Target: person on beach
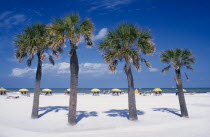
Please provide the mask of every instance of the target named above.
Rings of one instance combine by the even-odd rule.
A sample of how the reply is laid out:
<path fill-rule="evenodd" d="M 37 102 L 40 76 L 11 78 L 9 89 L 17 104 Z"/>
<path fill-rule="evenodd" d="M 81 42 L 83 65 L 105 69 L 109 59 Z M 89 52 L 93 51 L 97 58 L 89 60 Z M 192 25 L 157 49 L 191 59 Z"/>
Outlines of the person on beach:
<path fill-rule="evenodd" d="M 160 95 L 162 95 L 162 92 L 160 91 L 157 93 Z"/>
<path fill-rule="evenodd" d="M 2 91 L 1 90 L 0 95 L 6 95 L 6 91 Z"/>
<path fill-rule="evenodd" d="M 52 95 L 52 92 L 46 92 L 45 96 L 46 95 L 47 96 L 48 95 Z"/>

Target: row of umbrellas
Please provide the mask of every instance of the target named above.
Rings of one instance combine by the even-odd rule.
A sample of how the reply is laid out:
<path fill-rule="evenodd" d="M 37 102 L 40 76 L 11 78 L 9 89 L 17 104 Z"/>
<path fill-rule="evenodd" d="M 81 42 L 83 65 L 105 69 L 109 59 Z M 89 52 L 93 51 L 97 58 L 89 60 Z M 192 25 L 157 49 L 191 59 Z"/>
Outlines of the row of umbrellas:
<path fill-rule="evenodd" d="M 158 88 L 156 88 L 151 91 L 158 92 L 162 92 L 162 89 Z M 121 92 L 122 90 L 115 88 L 110 91 L 118 92 Z M 94 92 L 100 92 L 100 89 L 95 88 L 90 91 Z M 138 89 L 137 90 L 136 88 L 135 93 L 138 93 Z M 183 92 L 187 92 L 184 88 L 183 91 Z"/>
<path fill-rule="evenodd" d="M 158 88 L 153 89 L 154 92 L 162 92 L 162 89 Z M 100 89 L 95 88 L 90 91 L 92 92 L 100 92 Z M 29 90 L 24 88 L 22 89 L 21 89 L 18 91 L 24 92 L 28 92 Z M 113 89 L 112 90 L 112 91 L 117 92 L 121 92 L 122 90 L 115 88 Z M 42 91 L 49 92 L 53 92 L 51 91 L 53 90 L 49 89 L 45 88 L 47 89 L 42 89 Z M 4 88 L 0 88 L 0 91 L 6 91 L 8 90 Z M 136 88 L 135 93 L 138 93 L 138 91 Z M 183 92 L 187 92 L 184 88 L 183 91 Z M 71 91 L 71 89 L 67 89 L 67 91 Z"/>
<path fill-rule="evenodd" d="M 25 88 L 18 90 L 21 92 L 28 92 L 29 90 Z M 47 89 L 42 89 L 42 91 L 49 92 L 53 92 L 51 91 L 53 90 L 49 89 L 45 88 Z M 8 90 L 4 88 L 0 88 L 0 91 L 6 91 Z M 67 89 L 67 91 L 70 91 L 70 89 Z"/>
<path fill-rule="evenodd" d="M 95 88 L 90 91 L 92 92 L 100 92 L 100 89 Z M 115 88 L 113 89 L 112 90 L 112 91 L 117 92 L 121 92 L 122 90 Z"/>
<path fill-rule="evenodd" d="M 162 89 L 158 88 L 156 88 L 152 91 L 157 92 L 162 92 Z M 183 92 L 187 92 L 184 88 L 183 91 Z M 178 90 L 177 88 L 176 90 Z"/>

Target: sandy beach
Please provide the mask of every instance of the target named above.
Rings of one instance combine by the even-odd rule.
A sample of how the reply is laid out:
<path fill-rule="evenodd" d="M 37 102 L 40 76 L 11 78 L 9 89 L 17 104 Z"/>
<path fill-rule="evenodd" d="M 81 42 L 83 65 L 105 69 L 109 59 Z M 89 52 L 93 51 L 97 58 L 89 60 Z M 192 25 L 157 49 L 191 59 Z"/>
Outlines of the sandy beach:
<path fill-rule="evenodd" d="M 91 94 L 81 95 L 83 94 L 78 95 L 77 125 L 73 127 L 69 126 L 67 122 L 68 105 L 69 101 L 69 96 L 61 94 L 55 94 L 52 96 L 48 96 L 40 95 L 40 104 L 39 119 L 30 119 L 33 96 L 29 97 L 19 95 L 20 99 L 6 99 L 6 96 L 0 96 L 0 106 L 1 110 L 0 117 L 0 137 L 68 137 L 77 137 L 81 136 L 90 137 L 113 137 L 117 136 L 126 137 L 190 137 L 209 137 L 210 131 L 210 116 L 210 93 L 205 93 L 203 94 L 193 94 L 195 95 L 186 94 L 186 100 L 190 118 L 188 119 L 180 117 L 178 98 L 173 94 L 164 94 L 161 96 L 144 96 L 136 95 L 136 100 L 139 120 L 136 122 L 127 121 L 127 95 L 114 96 L 108 95 L 92 96 Z M 17 95 L 13 93 L 8 95 Z"/>

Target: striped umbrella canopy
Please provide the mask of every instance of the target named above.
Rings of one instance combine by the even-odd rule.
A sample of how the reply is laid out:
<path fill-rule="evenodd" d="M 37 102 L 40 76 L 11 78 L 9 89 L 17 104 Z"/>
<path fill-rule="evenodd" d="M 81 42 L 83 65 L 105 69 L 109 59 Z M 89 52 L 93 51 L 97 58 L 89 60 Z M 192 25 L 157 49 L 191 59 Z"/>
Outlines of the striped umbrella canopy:
<path fill-rule="evenodd" d="M 67 91 L 71 91 L 70 87 L 69 89 L 68 87 Z"/>
<path fill-rule="evenodd" d="M 163 90 L 159 88 L 156 88 L 152 91 L 157 92 L 161 92 Z"/>
<path fill-rule="evenodd" d="M 0 91 L 6 91 L 8 90 L 4 88 L 0 88 Z"/>
<path fill-rule="evenodd" d="M 24 92 L 30 91 L 28 89 L 22 88 L 24 89 L 20 89 L 19 91 Z"/>
<path fill-rule="evenodd" d="M 115 88 L 113 89 L 112 90 L 112 91 L 117 92 L 121 92 L 122 90 Z"/>
<path fill-rule="evenodd" d="M 49 89 L 42 89 L 42 91 L 51 92 L 53 90 Z"/>
<path fill-rule="evenodd" d="M 90 91 L 92 92 L 100 92 L 100 89 L 95 88 Z"/>

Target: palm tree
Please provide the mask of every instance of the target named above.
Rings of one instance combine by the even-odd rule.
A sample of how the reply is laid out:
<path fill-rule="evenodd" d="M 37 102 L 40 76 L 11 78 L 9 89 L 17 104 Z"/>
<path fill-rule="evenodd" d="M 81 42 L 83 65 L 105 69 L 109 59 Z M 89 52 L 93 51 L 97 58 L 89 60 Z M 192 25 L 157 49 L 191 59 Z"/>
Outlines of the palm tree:
<path fill-rule="evenodd" d="M 99 45 L 99 49 L 103 51 L 104 52 L 103 56 L 105 61 L 109 64 L 109 70 L 113 72 L 117 71 L 116 70 L 116 67 L 119 61 L 125 61 L 125 63 L 124 70 L 127 76 L 128 84 L 128 96 L 129 116 L 129 120 L 133 121 L 138 120 L 136 108 L 136 104 L 134 90 L 134 85 L 132 73 L 131 68 L 131 61 L 136 69 L 140 71 L 140 62 L 144 62 L 145 63 L 147 67 L 152 67 L 151 66 L 150 62 L 143 58 L 142 55 L 148 55 L 154 53 L 155 49 L 154 45 L 152 41 L 151 35 L 149 30 L 145 30 L 140 28 L 139 27 L 132 24 L 124 23 L 122 23 L 116 27 L 113 31 L 109 31 L 106 37 Z"/>
<path fill-rule="evenodd" d="M 40 86 L 42 71 L 42 63 L 46 57 L 45 52 L 46 51 L 50 48 L 52 49 L 52 54 L 56 55 L 56 57 L 60 51 L 61 53 L 62 49 L 61 50 L 60 46 L 54 46 L 56 45 L 52 43 L 53 37 L 49 35 L 45 25 L 40 23 L 37 23 L 30 26 L 27 26 L 22 33 L 18 34 L 15 41 L 16 49 L 15 55 L 17 59 L 18 59 L 20 63 L 26 58 L 28 57 L 27 61 L 27 65 L 30 67 L 35 55 L 37 55 L 38 62 L 37 67 L 36 76 L 36 80 L 34 93 L 34 97 L 32 111 L 31 118 L 35 119 L 38 118 L 39 100 Z M 49 60 L 54 66 L 54 61 L 52 55 L 49 55 Z"/>
<path fill-rule="evenodd" d="M 70 47 L 71 49 L 69 53 L 70 57 L 70 64 L 71 80 L 70 84 L 71 88 L 70 97 L 69 108 L 68 121 L 70 125 L 75 125 L 76 123 L 76 115 L 77 99 L 78 79 L 79 65 L 78 61 L 77 52 L 78 43 L 80 42 L 80 38 L 83 37 L 85 41 L 87 46 L 92 46 L 93 44 L 92 40 L 91 39 L 94 28 L 93 23 L 87 18 L 86 18 L 80 22 L 80 18 L 78 14 L 69 14 L 71 15 L 65 17 L 62 19 L 55 19 L 53 23 L 49 28 L 50 32 L 57 38 L 56 41 L 61 42 L 62 40 L 64 45 L 67 38 L 70 42 Z"/>
<path fill-rule="evenodd" d="M 168 66 L 162 70 L 162 73 L 168 72 L 171 67 L 173 66 L 175 70 L 175 79 L 176 85 L 178 89 L 178 95 L 181 112 L 182 117 L 189 117 L 188 114 L 187 108 L 184 95 L 183 88 L 182 80 L 181 75 L 181 68 L 184 67 L 193 71 L 193 69 L 191 63 L 195 63 L 195 59 L 193 56 L 192 51 L 187 49 L 185 50 L 178 48 L 174 50 L 172 49 L 166 50 L 162 52 L 160 56 L 162 62 L 170 65 Z"/>

